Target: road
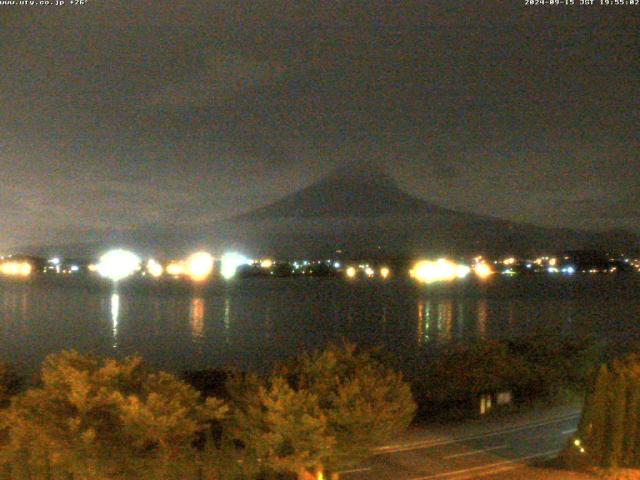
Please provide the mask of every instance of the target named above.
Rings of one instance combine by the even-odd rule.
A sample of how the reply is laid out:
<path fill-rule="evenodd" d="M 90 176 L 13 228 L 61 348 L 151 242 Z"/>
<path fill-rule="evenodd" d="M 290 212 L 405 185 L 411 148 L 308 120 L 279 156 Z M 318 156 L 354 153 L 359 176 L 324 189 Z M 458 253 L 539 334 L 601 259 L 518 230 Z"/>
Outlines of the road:
<path fill-rule="evenodd" d="M 490 478 L 503 472 L 515 472 L 534 461 L 551 458 L 557 454 L 575 432 L 579 417 L 579 410 L 575 407 L 559 407 L 540 412 L 534 412 L 496 419 L 491 419 L 454 426 L 414 430 L 399 441 L 379 448 L 373 458 L 366 464 L 357 469 L 343 472 L 341 477 L 347 480 L 459 480 L 484 477 Z"/>

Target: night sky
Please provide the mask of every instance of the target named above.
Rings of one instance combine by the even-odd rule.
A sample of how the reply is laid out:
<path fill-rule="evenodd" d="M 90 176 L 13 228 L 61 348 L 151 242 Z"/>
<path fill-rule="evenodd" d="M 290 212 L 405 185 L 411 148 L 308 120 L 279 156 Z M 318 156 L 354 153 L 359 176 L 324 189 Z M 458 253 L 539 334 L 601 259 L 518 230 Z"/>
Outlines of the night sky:
<path fill-rule="evenodd" d="M 366 161 L 383 166 L 409 193 L 447 207 L 549 226 L 595 229 L 623 228 L 640 233 L 640 7 L 524 7 L 524 1 L 320 2 L 263 1 L 91 0 L 87 6 L 43 7 L 0 6 L 0 251 L 22 245 L 83 241 L 105 231 L 150 226 L 169 228 L 221 219 L 265 205 L 316 180 L 337 167 Z"/>

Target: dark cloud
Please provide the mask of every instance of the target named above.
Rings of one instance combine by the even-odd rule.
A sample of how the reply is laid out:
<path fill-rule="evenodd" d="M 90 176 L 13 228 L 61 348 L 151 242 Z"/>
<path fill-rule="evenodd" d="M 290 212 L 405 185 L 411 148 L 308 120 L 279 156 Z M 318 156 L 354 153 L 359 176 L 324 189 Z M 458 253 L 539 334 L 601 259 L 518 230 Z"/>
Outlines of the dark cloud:
<path fill-rule="evenodd" d="M 603 7 L 527 8 L 517 2 L 401 2 L 325 2 L 153 1 L 93 2 L 78 8 L 1 7 L 0 54 L 4 71 L 0 81 L 0 173 L 7 186 L 0 197 L 0 245 L 20 244 L 64 224 L 82 241 L 85 229 L 130 228 L 144 224 L 170 229 L 175 217 L 194 222 L 213 221 L 257 207 L 297 189 L 338 165 L 368 161 L 381 164 L 412 193 L 447 206 L 546 225 L 638 229 L 637 212 L 627 206 L 640 182 L 639 156 L 639 9 Z"/>

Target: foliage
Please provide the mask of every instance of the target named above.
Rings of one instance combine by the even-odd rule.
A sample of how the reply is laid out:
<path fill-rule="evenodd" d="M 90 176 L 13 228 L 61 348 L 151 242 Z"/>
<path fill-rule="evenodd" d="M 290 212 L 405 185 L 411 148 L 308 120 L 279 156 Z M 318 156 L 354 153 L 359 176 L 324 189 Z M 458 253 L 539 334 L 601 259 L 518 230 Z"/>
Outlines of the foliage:
<path fill-rule="evenodd" d="M 11 398 L 18 393 L 18 391 L 21 385 L 21 380 L 12 368 L 7 364 L 0 362 L 0 408 L 4 408 L 8 406 Z"/>
<path fill-rule="evenodd" d="M 600 345 L 592 339 L 587 337 L 562 337 L 546 332 L 539 332 L 533 335 L 514 339 L 508 342 L 509 355 L 522 363 L 522 372 L 513 386 L 516 393 L 523 397 L 530 397 L 539 396 L 552 397 L 557 394 L 561 387 L 575 387 L 582 388 L 588 381 L 591 374 L 601 355 Z"/>
<path fill-rule="evenodd" d="M 449 401 L 458 402 L 477 397 L 479 394 L 496 391 L 510 387 L 516 382 L 524 368 L 520 359 L 511 356 L 505 344 L 493 341 L 485 341 L 469 346 L 455 345 L 448 348 L 426 366 L 422 380 L 425 398 L 436 403 L 440 403 Z"/>
<path fill-rule="evenodd" d="M 26 473 L 43 472 L 43 478 L 54 478 L 62 474 L 75 478 L 91 479 L 112 478 L 142 478 L 144 474 L 157 478 L 173 478 L 176 473 L 173 469 L 180 465 L 197 465 L 197 453 L 193 446 L 195 440 L 208 432 L 211 422 L 222 419 L 227 409 L 221 401 L 210 397 L 202 403 L 197 392 L 168 373 L 148 371 L 139 357 L 131 357 L 121 361 L 101 359 L 71 351 L 48 356 L 41 369 L 41 385 L 17 396 L 2 416 L 2 426 L 9 440 L 2 450 L 3 461 L 22 466 Z"/>
<path fill-rule="evenodd" d="M 569 462 L 608 467 L 640 467 L 640 443 L 637 436 L 640 429 L 638 411 L 640 407 L 640 356 L 632 354 L 614 361 L 609 365 L 602 365 L 597 374 L 588 393 L 577 433 L 565 450 L 564 457 Z"/>
<path fill-rule="evenodd" d="M 201 393 L 205 397 L 213 396 L 217 398 L 227 399 L 228 395 L 227 386 L 227 380 L 238 372 L 231 369 L 202 369 L 198 370 L 189 370 L 182 373 L 180 378 Z"/>
<path fill-rule="evenodd" d="M 327 431 L 335 440 L 335 446 L 331 456 L 325 460 L 325 466 L 332 470 L 346 469 L 356 465 L 369 456 L 374 448 L 405 430 L 412 420 L 416 407 L 410 388 L 403 380 L 402 376 L 373 358 L 369 352 L 358 351 L 354 345 L 346 344 L 342 347 L 333 345 L 322 351 L 303 356 L 280 370 L 289 376 L 298 389 L 311 391 L 318 397 L 321 408 L 327 418 Z"/>
<path fill-rule="evenodd" d="M 554 398 L 565 388 L 583 389 L 600 355 L 597 344 L 589 339 L 563 338 L 546 333 L 537 334 L 507 341 L 499 340 L 484 340 L 469 344 L 449 344 L 434 354 L 420 356 L 410 367 L 409 377 L 420 408 L 420 417 L 432 416 L 434 412 L 470 411 L 480 394 L 511 390 L 516 399 Z"/>
<path fill-rule="evenodd" d="M 274 471 L 296 473 L 301 479 L 308 471 L 325 469 L 336 471 L 356 465 L 371 454 L 373 449 L 406 428 L 413 418 L 415 407 L 409 386 L 402 380 L 402 376 L 372 358 L 369 353 L 357 351 L 351 344 L 341 347 L 331 346 L 324 351 L 302 356 L 287 364 L 278 366 L 266 380 L 259 382 L 254 376 L 230 382 L 230 390 L 236 392 L 233 396 L 233 433 L 244 444 L 249 456 L 245 463 L 250 463 L 251 453 L 261 466 Z"/>
<path fill-rule="evenodd" d="M 327 420 L 320 408 L 317 396 L 307 390 L 294 390 L 283 377 L 273 376 L 262 384 L 253 376 L 248 376 L 229 387 L 233 392 L 235 409 L 230 433 L 245 446 L 245 462 L 253 462 L 255 470 L 261 471 L 290 472 L 298 474 L 315 469 L 320 466 L 333 447 L 334 440 L 327 432 Z"/>

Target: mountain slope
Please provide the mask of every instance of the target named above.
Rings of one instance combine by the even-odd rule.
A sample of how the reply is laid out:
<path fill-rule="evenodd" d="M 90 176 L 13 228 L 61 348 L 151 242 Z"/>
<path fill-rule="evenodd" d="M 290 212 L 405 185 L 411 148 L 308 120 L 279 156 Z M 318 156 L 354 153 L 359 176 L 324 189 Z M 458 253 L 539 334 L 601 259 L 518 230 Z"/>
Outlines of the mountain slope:
<path fill-rule="evenodd" d="M 517 223 L 467 212 L 459 212 L 417 198 L 402 190 L 393 179 L 378 169 L 364 166 L 338 170 L 317 182 L 259 209 L 212 224 L 183 224 L 166 227 L 151 225 L 120 231 L 99 231 L 87 236 L 88 244 L 71 247 L 67 245 L 31 247 L 22 251 L 77 255 L 81 252 L 94 255 L 114 246 L 126 246 L 155 255 L 179 255 L 201 248 L 220 254 L 229 249 L 237 249 L 256 256 L 271 255 L 282 258 L 334 256 L 337 249 L 352 257 L 414 257 L 423 255 L 488 254 L 534 254 L 585 248 L 592 248 L 630 253 L 640 252 L 640 236 L 625 231 L 603 232 L 587 232 Z"/>
<path fill-rule="evenodd" d="M 454 213 L 449 210 L 416 198 L 401 190 L 393 179 L 384 173 L 376 172 L 348 172 L 338 171 L 316 183 L 271 204 L 235 218 L 239 220 L 250 220 L 271 219 L 279 217 L 355 217 L 366 218 L 402 214 L 407 215 L 441 213 Z"/>
<path fill-rule="evenodd" d="M 634 234 L 615 235 L 550 228 L 512 222 L 492 217 L 465 212 L 458 212 L 415 197 L 402 190 L 392 178 L 379 170 L 365 168 L 339 170 L 311 185 L 266 206 L 217 224 L 216 231 L 223 233 L 226 238 L 259 251 L 287 256 L 328 254 L 338 249 L 358 255 L 386 254 L 409 255 L 436 253 L 442 254 L 483 252 L 501 254 L 509 252 L 520 253 L 586 248 L 639 249 L 640 238 Z"/>

